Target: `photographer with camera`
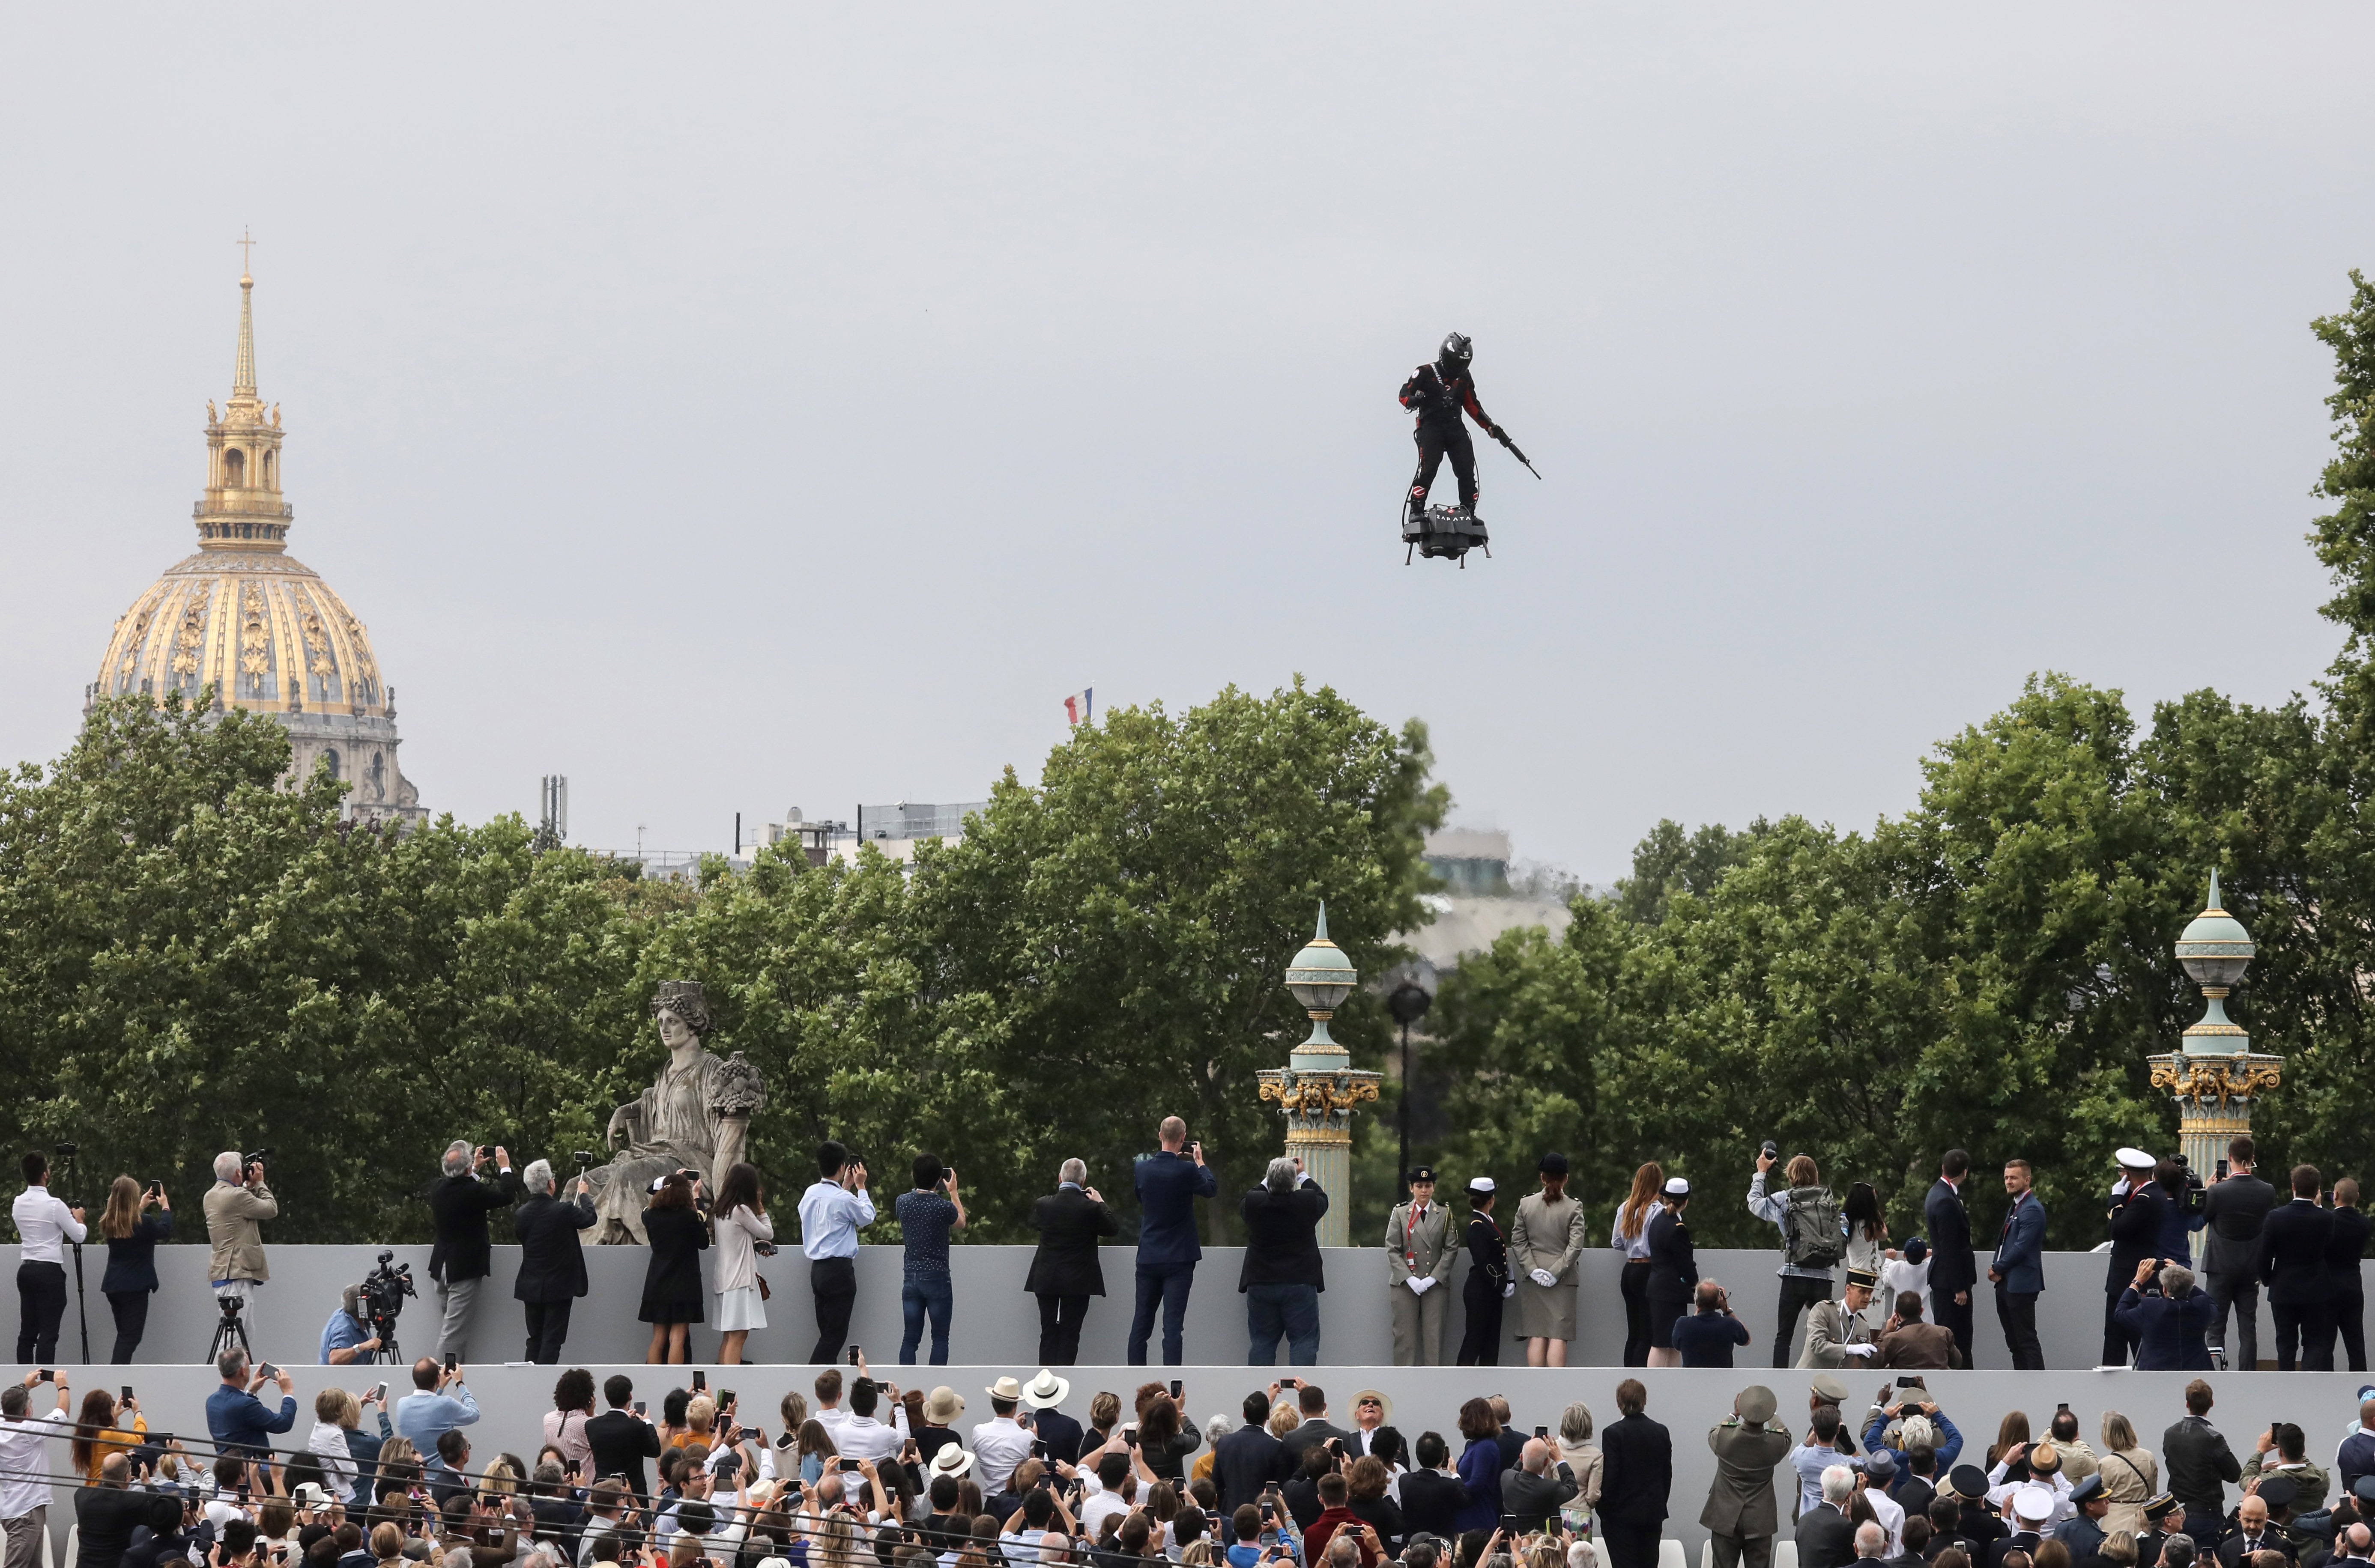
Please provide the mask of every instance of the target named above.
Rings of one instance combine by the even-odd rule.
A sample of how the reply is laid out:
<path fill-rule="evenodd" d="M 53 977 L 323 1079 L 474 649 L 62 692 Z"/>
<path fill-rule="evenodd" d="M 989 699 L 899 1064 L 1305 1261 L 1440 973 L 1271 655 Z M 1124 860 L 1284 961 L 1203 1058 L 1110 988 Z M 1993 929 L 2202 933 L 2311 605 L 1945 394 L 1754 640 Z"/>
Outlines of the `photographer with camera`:
<path fill-rule="evenodd" d="M 1681 1356 L 1681 1366 L 1731 1368 L 1733 1349 L 1752 1343 L 1749 1328 L 1731 1311 L 1728 1291 L 1713 1279 L 1702 1279 L 1696 1290 L 1696 1315 L 1679 1319 L 1671 1326 L 1672 1349 Z"/>
<path fill-rule="evenodd" d="M 1793 1155 L 1783 1169 L 1789 1188 L 1778 1195 L 1768 1192 L 1769 1173 L 1778 1160 L 1778 1145 L 1768 1138 L 1759 1150 L 1746 1202 L 1751 1214 L 1778 1226 L 1783 1244 L 1778 1327 L 1771 1365 L 1777 1368 L 1788 1367 L 1801 1313 L 1831 1299 L 1833 1270 L 1845 1256 L 1847 1237 L 1839 1198 L 1822 1183 L 1815 1160 L 1803 1153 Z"/>
<path fill-rule="evenodd" d="M 491 1246 L 487 1216 L 492 1209 L 511 1205 L 520 1196 L 521 1185 L 506 1150 L 455 1139 L 442 1157 L 443 1179 L 431 1189 L 428 1201 L 435 1220 L 435 1237 L 428 1272 L 437 1283 L 442 1319 L 436 1351 L 459 1356 L 466 1351 L 469 1321 L 481 1286 L 491 1270 Z M 493 1184 L 482 1182 L 479 1176 L 491 1158 L 498 1170 Z"/>
<path fill-rule="evenodd" d="M 597 1223 L 589 1184 L 581 1168 L 571 1201 L 554 1197 L 555 1174 L 549 1162 L 540 1159 L 526 1167 L 523 1179 L 528 1197 L 514 1209 L 514 1232 L 522 1248 L 514 1295 L 525 1307 L 527 1361 L 537 1364 L 557 1364 L 566 1338 L 574 1300 L 588 1293 L 589 1284 L 579 1233 Z"/>
<path fill-rule="evenodd" d="M 383 1347 L 383 1338 L 373 1331 L 365 1299 L 365 1286 L 360 1284 L 345 1287 L 339 1306 L 331 1315 L 321 1334 L 318 1365 L 343 1365 L 371 1361 Z"/>
<path fill-rule="evenodd" d="M 270 1276 L 260 1236 L 260 1220 L 278 1217 L 278 1204 L 266 1183 L 264 1162 L 271 1149 L 245 1153 L 226 1149 L 212 1162 L 216 1184 L 207 1194 L 203 1204 L 211 1250 L 208 1277 L 218 1300 L 236 1300 L 243 1310 L 250 1344 L 258 1333 L 256 1313 L 261 1290 Z"/>
<path fill-rule="evenodd" d="M 130 1364 L 144 1335 L 150 1296 L 160 1288 L 154 1264 L 155 1246 L 171 1239 L 173 1225 L 170 1204 L 160 1182 L 152 1181 L 144 1188 L 130 1175 L 120 1175 L 112 1182 L 99 1226 L 107 1246 L 107 1265 L 101 1289 L 109 1303 L 117 1331 L 111 1358 L 113 1364 Z M 153 1204 L 157 1213 L 147 1212 Z"/>
<path fill-rule="evenodd" d="M 82 1208 L 70 1208 L 48 1190 L 50 1168 L 47 1155 L 30 1151 L 21 1161 L 27 1186 L 12 1203 L 12 1215 L 22 1244 L 17 1281 L 20 1298 L 20 1326 L 16 1348 L 19 1363 L 53 1363 L 57 1338 L 67 1297 L 62 1244 L 67 1241 L 80 1244 L 87 1233 Z"/>

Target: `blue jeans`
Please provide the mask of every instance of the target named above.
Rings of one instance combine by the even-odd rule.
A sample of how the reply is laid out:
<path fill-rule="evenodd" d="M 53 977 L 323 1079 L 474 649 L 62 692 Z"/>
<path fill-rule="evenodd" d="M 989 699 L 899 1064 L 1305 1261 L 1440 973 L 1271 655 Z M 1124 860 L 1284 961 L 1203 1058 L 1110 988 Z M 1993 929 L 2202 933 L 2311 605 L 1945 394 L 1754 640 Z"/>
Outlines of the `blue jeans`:
<path fill-rule="evenodd" d="M 931 1326 L 932 1346 L 929 1365 L 947 1365 L 949 1359 L 949 1331 L 953 1302 L 952 1279 L 948 1274 L 907 1278 L 903 1284 L 902 1296 L 904 1327 L 899 1356 L 900 1364 L 915 1365 L 928 1310 Z"/>
<path fill-rule="evenodd" d="M 1159 1304 L 1163 1317 L 1163 1364 L 1181 1365 L 1184 1359 L 1184 1319 L 1196 1266 L 1192 1261 L 1167 1265 L 1139 1265 L 1135 1270 L 1136 1305 L 1128 1344 L 1128 1365 L 1147 1365 L 1147 1350 Z"/>
<path fill-rule="evenodd" d="M 1291 1362 L 1297 1366 L 1317 1365 L 1321 1327 L 1315 1287 L 1306 1284 L 1252 1284 L 1246 1290 L 1250 1341 L 1247 1365 L 1274 1366 L 1277 1343 L 1282 1335 L 1288 1340 Z"/>

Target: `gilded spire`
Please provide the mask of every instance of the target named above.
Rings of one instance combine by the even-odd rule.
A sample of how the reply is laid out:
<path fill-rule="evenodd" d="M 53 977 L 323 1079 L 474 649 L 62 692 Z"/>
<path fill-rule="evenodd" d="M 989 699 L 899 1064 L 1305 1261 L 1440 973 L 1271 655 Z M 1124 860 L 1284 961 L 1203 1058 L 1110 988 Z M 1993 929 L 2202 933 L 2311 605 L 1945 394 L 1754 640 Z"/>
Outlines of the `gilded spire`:
<path fill-rule="evenodd" d="M 256 395 L 252 312 L 252 293 L 254 283 L 252 277 L 243 272 L 240 283 L 242 292 L 241 316 L 232 397 L 254 399 Z"/>

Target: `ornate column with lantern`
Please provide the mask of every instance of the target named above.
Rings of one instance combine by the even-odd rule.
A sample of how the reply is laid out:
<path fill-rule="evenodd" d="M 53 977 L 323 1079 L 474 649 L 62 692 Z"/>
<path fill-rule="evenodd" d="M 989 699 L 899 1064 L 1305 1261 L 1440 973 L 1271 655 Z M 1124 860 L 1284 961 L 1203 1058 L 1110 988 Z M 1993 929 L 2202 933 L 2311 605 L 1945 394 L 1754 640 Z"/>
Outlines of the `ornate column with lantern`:
<path fill-rule="evenodd" d="M 2180 1052 L 2150 1056 L 2152 1087 L 2170 1091 L 2180 1108 L 2180 1147 L 2193 1173 L 2206 1180 L 2234 1137 L 2250 1132 L 2252 1102 L 2261 1094 L 2281 1085 L 2282 1057 L 2251 1050 L 2250 1037 L 2226 1013 L 2224 1003 L 2255 955 L 2255 947 L 2242 925 L 2222 908 L 2218 878 L 2214 870 L 2209 886 L 2208 907 L 2185 928 L 2175 948 L 2177 957 L 2206 997 L 2205 1014 L 2184 1032 Z"/>
<path fill-rule="evenodd" d="M 1306 1010 L 1313 1025 L 1310 1036 L 1293 1052 L 1288 1067 L 1259 1073 L 1259 1099 L 1278 1103 L 1286 1119 L 1285 1153 L 1302 1159 L 1305 1170 L 1329 1197 L 1329 1208 L 1319 1227 L 1319 1243 L 1326 1247 L 1349 1244 L 1352 1118 L 1355 1106 L 1378 1100 L 1379 1073 L 1351 1069 L 1349 1053 L 1330 1037 L 1329 1026 L 1334 1011 L 1357 984 L 1358 975 L 1348 956 L 1328 937 L 1323 902 L 1314 938 L 1295 957 L 1286 972 L 1286 986 Z"/>

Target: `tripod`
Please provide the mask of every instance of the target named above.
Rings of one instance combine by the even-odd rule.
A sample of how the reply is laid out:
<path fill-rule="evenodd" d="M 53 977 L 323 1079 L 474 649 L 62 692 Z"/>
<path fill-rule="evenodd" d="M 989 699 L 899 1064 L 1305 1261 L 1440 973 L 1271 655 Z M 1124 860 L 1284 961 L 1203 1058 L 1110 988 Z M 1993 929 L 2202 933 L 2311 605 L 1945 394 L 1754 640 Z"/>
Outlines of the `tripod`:
<path fill-rule="evenodd" d="M 207 1354 L 207 1361 L 211 1362 L 234 1347 L 252 1359 L 252 1350 L 241 1314 L 244 1298 L 225 1293 L 218 1298 L 221 1315 Z"/>

